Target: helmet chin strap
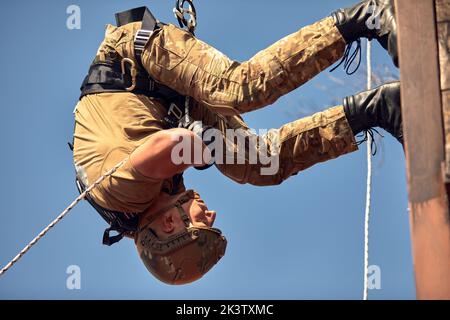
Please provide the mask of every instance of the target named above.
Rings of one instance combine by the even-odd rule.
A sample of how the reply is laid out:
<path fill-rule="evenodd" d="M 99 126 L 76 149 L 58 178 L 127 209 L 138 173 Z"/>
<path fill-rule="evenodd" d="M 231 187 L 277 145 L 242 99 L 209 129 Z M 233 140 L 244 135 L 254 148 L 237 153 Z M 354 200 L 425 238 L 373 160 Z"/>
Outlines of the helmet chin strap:
<path fill-rule="evenodd" d="M 173 208 L 177 208 L 181 218 L 183 221 L 186 227 L 190 227 L 191 222 L 188 214 L 187 214 L 182 206 L 191 200 L 195 199 L 195 192 L 192 190 L 187 190 L 176 202 L 165 207 L 159 210 L 148 219 L 147 218 L 147 223 L 141 228 L 139 229 L 141 230 L 145 229 L 157 219 L 168 211 Z"/>
<path fill-rule="evenodd" d="M 182 220 L 186 228 L 193 226 L 192 223 L 191 218 L 190 220 L 189 216 L 182 206 L 182 205 L 177 203 L 176 206 L 176 207 L 178 210 L 180 217 Z"/>

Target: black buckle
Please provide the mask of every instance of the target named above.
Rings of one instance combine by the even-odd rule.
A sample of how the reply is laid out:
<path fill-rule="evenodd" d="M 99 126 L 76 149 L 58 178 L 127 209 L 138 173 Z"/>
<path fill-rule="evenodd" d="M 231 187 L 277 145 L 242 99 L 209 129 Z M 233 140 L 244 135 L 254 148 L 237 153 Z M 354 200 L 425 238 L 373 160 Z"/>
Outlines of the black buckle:
<path fill-rule="evenodd" d="M 119 233 L 119 234 L 114 236 L 110 236 L 110 232 L 113 231 L 117 231 L 115 228 L 111 227 L 104 231 L 102 243 L 107 246 L 111 246 L 116 243 L 122 240 L 124 236 L 124 232 Z"/>
<path fill-rule="evenodd" d="M 177 120 L 181 120 L 181 119 L 183 116 L 183 112 L 175 103 L 171 103 L 171 104 L 168 111 L 168 116 L 172 116 L 173 115 Z"/>

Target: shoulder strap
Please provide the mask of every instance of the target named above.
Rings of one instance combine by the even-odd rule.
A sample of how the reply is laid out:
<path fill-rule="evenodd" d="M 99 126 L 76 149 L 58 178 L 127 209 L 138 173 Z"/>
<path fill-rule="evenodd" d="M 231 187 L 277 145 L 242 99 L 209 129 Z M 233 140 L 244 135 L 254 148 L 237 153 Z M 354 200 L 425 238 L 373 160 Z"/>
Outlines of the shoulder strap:
<path fill-rule="evenodd" d="M 145 70 L 142 65 L 141 58 L 142 54 L 147 43 L 151 36 L 155 30 L 160 24 L 147 7 L 141 7 L 122 12 L 116 14 L 116 18 L 117 26 L 122 26 L 129 23 L 138 22 L 142 22 L 141 29 L 137 31 L 134 41 L 135 57 L 141 69 L 141 70 Z"/>
<path fill-rule="evenodd" d="M 142 29 L 149 30 L 153 31 L 157 24 L 157 20 L 146 6 L 142 7 L 136 8 L 122 12 L 116 14 L 116 22 L 118 27 L 131 23 L 136 22 L 142 22 Z"/>

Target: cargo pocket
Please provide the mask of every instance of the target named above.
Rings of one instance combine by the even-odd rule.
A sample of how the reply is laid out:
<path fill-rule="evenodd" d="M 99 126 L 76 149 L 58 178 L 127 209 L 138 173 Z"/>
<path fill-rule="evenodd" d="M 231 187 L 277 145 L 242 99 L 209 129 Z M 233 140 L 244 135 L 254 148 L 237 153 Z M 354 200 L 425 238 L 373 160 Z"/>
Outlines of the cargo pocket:
<path fill-rule="evenodd" d="M 172 70 L 186 59 L 195 44 L 197 40 L 189 33 L 172 25 L 168 25 L 163 28 L 159 40 L 154 48 L 155 64 L 159 67 L 168 71 Z"/>

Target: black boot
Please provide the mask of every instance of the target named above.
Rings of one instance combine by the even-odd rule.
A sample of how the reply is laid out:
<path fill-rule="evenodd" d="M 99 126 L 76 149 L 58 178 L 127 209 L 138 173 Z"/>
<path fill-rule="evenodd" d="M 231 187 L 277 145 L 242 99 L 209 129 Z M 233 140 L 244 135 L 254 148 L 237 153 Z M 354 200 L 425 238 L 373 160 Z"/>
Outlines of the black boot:
<path fill-rule="evenodd" d="M 395 137 L 399 142 L 403 144 L 403 133 L 400 94 L 400 82 L 393 82 L 381 86 L 373 90 L 367 91 L 345 98 L 343 103 L 345 114 L 355 136 L 360 133 L 375 127 L 381 127 Z"/>
<path fill-rule="evenodd" d="M 350 44 L 362 37 L 366 38 L 370 40 L 377 39 L 382 46 L 386 49 L 393 60 L 394 64 L 398 67 L 397 33 L 397 25 L 395 15 L 395 10 L 393 0 L 366 0 L 350 8 L 345 9 L 341 9 L 333 13 L 332 16 L 335 20 L 337 27 L 348 44 Z"/>

